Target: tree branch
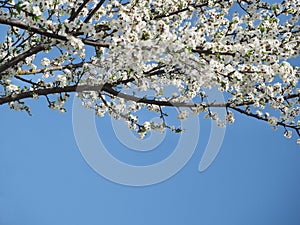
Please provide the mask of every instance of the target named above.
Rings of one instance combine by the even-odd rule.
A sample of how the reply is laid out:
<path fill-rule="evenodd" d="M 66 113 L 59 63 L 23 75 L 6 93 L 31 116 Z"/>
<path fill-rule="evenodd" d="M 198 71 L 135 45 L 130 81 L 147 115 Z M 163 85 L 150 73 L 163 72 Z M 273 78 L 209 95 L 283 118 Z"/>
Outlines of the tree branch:
<path fill-rule="evenodd" d="M 80 5 L 78 9 L 72 13 L 69 19 L 69 21 L 74 21 L 75 18 L 79 15 L 81 11 L 90 1 L 91 0 L 84 0 L 84 2 Z"/>
<path fill-rule="evenodd" d="M 131 95 L 125 94 L 119 91 L 114 90 L 112 84 L 105 84 L 97 86 L 83 85 L 75 85 L 63 87 L 42 88 L 37 90 L 11 94 L 11 95 L 0 98 L 0 105 L 15 101 L 18 101 L 22 99 L 31 98 L 35 95 L 43 96 L 47 96 L 51 94 L 55 94 L 75 92 L 93 91 L 102 92 L 102 91 L 113 96 L 117 97 L 122 98 L 128 101 L 133 101 L 137 103 L 141 103 L 151 105 L 165 106 L 174 107 L 181 107 L 194 108 L 200 106 L 210 108 L 216 107 L 221 108 L 229 108 L 240 113 L 256 119 L 266 121 L 268 122 L 268 118 L 265 118 L 258 115 L 242 109 L 237 107 L 242 106 L 250 105 L 254 104 L 250 102 L 242 103 L 238 105 L 233 105 L 232 103 L 220 102 L 209 102 L 211 103 L 201 102 L 194 103 L 186 102 L 180 102 L 160 100 L 154 99 L 142 98 Z M 299 136 L 299 127 L 296 125 L 287 124 L 281 121 L 277 121 L 277 126 L 281 126 L 285 128 L 289 128 L 294 129 Z M 299 98 L 300 94 L 294 94 L 283 97 L 286 99 Z"/>
<path fill-rule="evenodd" d="M 0 105 L 2 105 L 13 101 L 17 101 L 23 99 L 30 98 L 34 95 L 32 94 L 43 95 L 56 94 L 60 93 L 71 92 L 98 91 L 103 91 L 112 95 L 118 97 L 122 98 L 128 101 L 133 101 L 138 103 L 151 104 L 162 106 L 181 107 L 196 107 L 198 103 L 175 102 L 158 100 L 153 99 L 141 98 L 132 95 L 128 95 L 115 90 L 113 88 L 110 84 L 105 84 L 97 86 L 85 85 L 75 85 L 63 87 L 57 87 L 38 89 L 33 91 L 29 91 L 20 93 L 16 93 L 0 98 Z M 227 107 L 229 103 L 211 103 L 206 106 L 209 107 Z"/>
<path fill-rule="evenodd" d="M 79 68 L 83 66 L 83 64 L 87 64 L 91 62 L 82 62 L 80 63 L 75 64 L 71 64 L 60 66 L 55 66 L 47 68 L 43 68 L 34 70 L 21 70 L 17 72 L 17 75 L 30 75 L 42 73 L 48 72 L 61 70 L 68 69 L 74 69 Z"/>
<path fill-rule="evenodd" d="M 3 75 L 2 73 L 6 70 L 10 68 L 26 58 L 41 51 L 45 50 L 49 47 L 48 45 L 40 44 L 17 56 L 13 58 L 4 64 L 0 66 L 0 80 L 1 80 Z"/>
<path fill-rule="evenodd" d="M 180 13 L 190 10 L 190 7 L 199 8 L 203 7 L 208 5 L 208 3 L 203 3 L 205 4 L 196 5 L 194 2 L 193 4 L 189 4 L 188 7 L 181 9 L 178 10 L 173 12 L 169 13 L 160 14 L 154 17 L 153 19 L 161 19 L 167 17 L 168 17 L 179 14 Z"/>
<path fill-rule="evenodd" d="M 67 41 L 69 39 L 65 36 L 53 33 L 40 29 L 36 27 L 32 27 L 25 24 L 20 21 L 11 20 L 2 18 L 0 16 L 0 24 L 8 25 L 17 27 L 21 29 L 36 33 L 50 38 L 59 40 L 63 41 Z M 94 40 L 90 40 L 83 38 L 78 37 L 82 40 L 83 44 L 84 43 L 91 46 L 105 47 L 108 48 L 110 44 L 106 43 L 100 42 Z"/>
<path fill-rule="evenodd" d="M 154 16 L 153 20 L 154 19 L 161 19 L 167 17 L 168 17 L 179 14 L 180 13 L 190 10 L 191 7 L 195 9 L 200 8 L 207 6 L 208 6 L 208 1 L 205 3 L 199 4 L 193 3 L 188 5 L 188 7 L 183 8 L 173 12 L 161 14 Z M 219 1 L 214 4 L 216 4 L 222 2 L 220 1 Z"/>
<path fill-rule="evenodd" d="M 106 0 L 101 0 L 96 6 L 95 8 L 90 11 L 88 15 L 84 21 L 86 23 L 88 23 L 95 13 L 98 11 L 105 1 Z"/>
<path fill-rule="evenodd" d="M 268 122 L 268 118 L 265 118 L 253 113 L 247 111 L 239 108 L 237 107 L 228 106 L 228 108 L 232 108 L 231 109 L 236 111 L 240 113 L 256 119 Z M 299 132 L 299 127 L 296 126 L 298 125 L 292 125 L 284 123 L 284 122 L 279 121 L 278 120 L 277 125 L 287 128 L 286 127 L 296 130 L 297 133 L 300 137 Z"/>
<path fill-rule="evenodd" d="M 114 90 L 112 84 L 104 84 L 96 86 L 86 85 L 75 85 L 63 87 L 57 87 L 38 89 L 33 91 L 29 91 L 21 93 L 16 93 L 0 98 L 0 105 L 14 101 L 17 101 L 22 99 L 31 98 L 33 94 L 44 95 L 54 94 L 68 92 L 73 92 L 96 91 L 103 91 L 112 95 L 116 97 L 122 98 L 128 101 L 133 101 L 138 103 L 151 104 L 160 106 L 181 107 L 187 107 L 189 108 L 196 107 L 200 104 L 203 104 L 203 102 L 193 103 L 185 102 L 167 101 L 163 100 L 149 99 L 144 97 L 142 98 L 131 95 L 125 94 L 119 91 Z M 243 103 L 236 105 L 231 104 L 233 103 L 228 103 L 222 102 L 224 103 L 211 102 L 213 103 L 206 103 L 205 107 L 226 107 L 234 109 L 237 111 L 242 109 L 235 108 L 239 106 L 250 105 L 254 103 L 249 102 Z M 285 99 L 290 99 L 300 97 L 300 93 L 295 95 L 285 96 Z"/>

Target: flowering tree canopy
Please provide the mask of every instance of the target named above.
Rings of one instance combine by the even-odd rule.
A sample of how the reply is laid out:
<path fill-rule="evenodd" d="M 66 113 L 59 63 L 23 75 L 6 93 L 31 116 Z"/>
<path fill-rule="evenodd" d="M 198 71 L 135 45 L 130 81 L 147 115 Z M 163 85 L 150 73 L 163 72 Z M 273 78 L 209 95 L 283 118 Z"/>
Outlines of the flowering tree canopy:
<path fill-rule="evenodd" d="M 289 59 L 298 57 L 300 52 L 300 29 L 299 24 L 300 0 L 287 0 L 275 4 L 271 4 L 257 0 L 163 0 L 135 0 L 131 1 L 110 0 L 5 0 L 0 2 L 0 27 L 1 31 L 0 44 L 0 105 L 8 104 L 11 109 L 30 111 L 25 99 L 30 98 L 37 99 L 43 96 L 50 108 L 65 111 L 64 105 L 72 91 L 82 99 L 84 106 L 95 110 L 96 115 L 102 116 L 108 113 L 113 117 L 125 119 L 130 129 L 136 131 L 142 137 L 150 130 L 163 130 L 167 128 L 178 133 L 182 130 L 166 123 L 165 107 L 178 107 L 178 120 L 186 119 L 190 112 L 194 114 L 204 113 L 205 116 L 217 121 L 220 126 L 234 122 L 234 113 L 240 113 L 269 123 L 273 128 L 282 127 L 284 135 L 289 139 L 293 133 L 300 136 L 299 104 L 300 100 L 300 88 L 297 87 L 300 74 L 299 68 L 290 64 Z M 160 114 L 161 122 L 139 122 L 136 112 L 145 108 Z M 226 101 L 218 102 L 208 99 L 206 91 L 214 87 L 224 94 Z M 212 109 L 216 107 L 226 108 L 226 118 L 222 119 Z M 171 87 L 173 94 L 166 94 Z M 137 92 L 146 92 L 143 97 Z"/>

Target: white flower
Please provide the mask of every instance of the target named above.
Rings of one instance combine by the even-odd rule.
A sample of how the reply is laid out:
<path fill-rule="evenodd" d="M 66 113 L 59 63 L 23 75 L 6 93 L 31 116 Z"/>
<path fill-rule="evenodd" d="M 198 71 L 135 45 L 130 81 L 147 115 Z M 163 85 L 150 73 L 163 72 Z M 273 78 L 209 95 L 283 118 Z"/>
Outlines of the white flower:
<path fill-rule="evenodd" d="M 269 117 L 268 122 L 271 126 L 276 126 L 277 124 L 278 119 L 275 117 Z"/>
<path fill-rule="evenodd" d="M 150 122 L 146 121 L 146 123 L 145 121 L 143 125 L 144 127 L 147 131 L 150 130 L 151 126 Z"/>
<path fill-rule="evenodd" d="M 235 120 L 232 112 L 230 111 L 228 111 L 226 116 L 225 120 L 230 124 L 234 123 L 234 119 Z"/>
<path fill-rule="evenodd" d="M 65 69 L 63 70 L 64 72 L 67 76 L 71 76 L 72 74 L 72 73 L 69 69 Z"/>
<path fill-rule="evenodd" d="M 36 100 L 37 100 L 39 96 L 37 95 L 39 94 L 33 93 L 33 99 Z"/>
<path fill-rule="evenodd" d="M 59 86 L 62 87 L 66 86 L 67 84 L 67 80 L 66 76 L 62 75 L 57 75 L 56 80 L 57 81 L 59 82 Z"/>
<path fill-rule="evenodd" d="M 146 132 L 141 132 L 140 134 L 139 132 L 139 137 L 137 138 L 141 139 L 145 139 L 144 138 L 146 134 Z"/>
<path fill-rule="evenodd" d="M 49 66 L 50 64 L 50 60 L 48 58 L 44 58 L 42 59 L 40 64 L 43 66 Z"/>
<path fill-rule="evenodd" d="M 135 130 L 137 126 L 135 123 L 133 123 L 129 122 L 128 124 L 128 128 L 131 130 Z"/>
<path fill-rule="evenodd" d="M 256 114 L 259 116 L 263 115 L 261 114 L 263 113 L 259 110 L 256 110 Z"/>
<path fill-rule="evenodd" d="M 37 6 L 33 6 L 32 9 L 32 13 L 36 16 L 41 16 L 42 14 L 39 7 Z"/>
<path fill-rule="evenodd" d="M 292 136 L 292 131 L 285 131 L 284 133 L 284 137 L 288 138 L 289 140 Z"/>
<path fill-rule="evenodd" d="M 60 114 L 61 112 L 62 114 L 66 112 L 66 109 L 64 108 L 60 108 L 59 112 L 60 110 Z"/>
<path fill-rule="evenodd" d="M 19 87 L 15 85 L 11 84 L 6 87 L 6 89 L 10 92 L 18 91 L 19 89 Z"/>
<path fill-rule="evenodd" d="M 178 117 L 177 115 L 178 120 L 183 120 L 187 119 L 188 115 L 188 111 L 186 110 L 181 110 L 180 112 L 179 110 Z"/>

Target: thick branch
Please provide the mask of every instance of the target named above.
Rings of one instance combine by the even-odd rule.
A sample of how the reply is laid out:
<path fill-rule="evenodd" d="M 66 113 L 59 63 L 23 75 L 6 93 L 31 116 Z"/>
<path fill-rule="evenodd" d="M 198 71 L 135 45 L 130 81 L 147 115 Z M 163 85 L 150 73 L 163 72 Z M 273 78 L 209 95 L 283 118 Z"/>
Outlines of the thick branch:
<path fill-rule="evenodd" d="M 58 87 L 38 89 L 34 91 L 30 91 L 17 94 L 13 94 L 2 98 L 0 98 L 0 105 L 19 100 L 28 98 L 32 98 L 34 94 L 41 96 L 46 96 L 50 94 L 54 94 L 74 92 L 95 91 L 101 92 L 105 92 L 113 96 L 117 97 L 122 98 L 128 101 L 133 101 L 139 103 L 162 106 L 179 107 L 186 107 L 191 108 L 203 105 L 203 102 L 194 103 L 186 102 L 182 102 L 168 101 L 152 99 L 144 98 L 146 97 L 141 98 L 131 95 L 125 94 L 121 92 L 114 90 L 111 84 L 106 84 L 97 86 L 83 85 L 79 86 L 77 85 L 62 87 Z M 237 106 L 244 106 L 241 104 L 237 105 L 233 105 L 230 103 L 222 102 L 220 103 L 212 102 L 210 103 L 204 103 L 204 106 L 209 108 L 216 107 L 226 108 L 230 108 L 242 114 L 255 118 L 259 120 L 268 121 L 268 118 L 265 118 L 258 115 L 242 109 Z M 299 127 L 279 121 L 276 126 L 281 126 L 285 128 L 290 128 L 295 130 L 299 136 Z M 299 98 L 300 94 L 294 94 L 289 96 L 285 96 L 285 99 Z M 245 105 L 249 105 L 249 102 L 244 104 Z"/>
<path fill-rule="evenodd" d="M 79 15 L 81 11 L 90 1 L 91 0 L 85 0 L 79 7 L 76 11 L 74 9 L 74 11 L 71 16 L 70 15 L 69 21 L 74 21 L 75 18 Z"/>
<path fill-rule="evenodd" d="M 145 97 L 141 98 L 131 95 L 125 94 L 121 92 L 114 90 L 111 84 L 105 84 L 103 85 L 94 86 L 88 85 L 75 85 L 63 87 L 57 87 L 38 89 L 34 91 L 30 91 L 11 95 L 0 98 L 0 105 L 14 101 L 17 101 L 22 99 L 31 98 L 33 94 L 44 95 L 54 94 L 68 92 L 73 92 L 96 91 L 103 91 L 112 95 L 116 97 L 122 98 L 128 101 L 133 101 L 138 103 L 151 104 L 161 106 L 182 107 L 186 107 L 190 108 L 192 107 L 196 107 L 203 102 L 198 103 L 182 102 L 171 101 L 167 101 L 152 99 L 145 98 Z M 233 105 L 232 103 L 224 103 L 226 102 L 220 103 L 214 102 L 212 103 L 206 103 L 205 107 L 228 107 L 237 110 L 242 110 L 235 107 L 239 106 L 248 105 L 254 104 L 248 102 L 237 105 Z M 290 99 L 300 97 L 300 94 L 295 95 L 285 96 L 285 99 Z"/>
<path fill-rule="evenodd" d="M 41 51 L 45 50 L 50 46 L 46 45 L 40 44 L 17 56 L 13 58 L 4 64 L 0 66 L 0 80 L 1 80 L 3 75 L 1 73 L 15 65 L 26 58 Z"/>
<path fill-rule="evenodd" d="M 119 97 L 129 101 L 133 101 L 138 103 L 151 104 L 162 106 L 181 107 L 196 107 L 197 103 L 178 102 L 172 101 L 164 101 L 152 99 L 142 98 L 137 97 L 132 95 L 128 95 L 117 91 L 113 89 L 113 87 L 109 84 L 106 84 L 97 86 L 83 85 L 75 85 L 63 87 L 58 87 L 38 89 L 34 91 L 29 91 L 21 93 L 11 95 L 0 98 L 0 105 L 2 105 L 13 101 L 17 101 L 22 99 L 31 98 L 34 94 L 41 95 L 57 94 L 58 93 L 73 92 L 96 91 L 103 91 L 112 95 L 116 97 Z M 211 107 L 227 107 L 229 103 L 211 103 L 206 106 Z"/>
<path fill-rule="evenodd" d="M 84 21 L 86 23 L 88 23 L 93 16 L 100 8 L 103 4 L 104 4 L 105 0 L 101 0 L 96 6 L 95 8 L 90 11 L 88 15 Z"/>
<path fill-rule="evenodd" d="M 36 27 L 32 27 L 25 24 L 19 21 L 0 18 L 0 24 L 3 24 L 17 27 L 21 29 L 36 33 L 50 38 L 59 40 L 63 41 L 67 41 L 69 39 L 65 36 L 53 33 L 40 29 Z M 106 47 L 107 47 L 108 49 L 109 45 L 108 43 L 104 43 L 92 40 L 84 39 L 85 38 L 80 38 L 82 41 L 84 43 L 91 46 Z"/>
<path fill-rule="evenodd" d="M 210 50 L 204 50 L 199 48 L 201 47 L 196 47 L 196 49 L 192 49 L 192 52 L 201 54 L 210 55 L 226 55 L 233 56 L 234 58 L 235 54 L 236 53 L 228 52 L 214 52 Z"/>

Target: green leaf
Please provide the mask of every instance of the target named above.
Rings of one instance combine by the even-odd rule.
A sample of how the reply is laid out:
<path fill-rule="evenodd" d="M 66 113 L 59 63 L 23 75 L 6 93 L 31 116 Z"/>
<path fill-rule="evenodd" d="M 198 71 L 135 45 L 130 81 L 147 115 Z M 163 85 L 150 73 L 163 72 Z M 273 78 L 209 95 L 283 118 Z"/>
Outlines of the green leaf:
<path fill-rule="evenodd" d="M 259 26 L 260 31 L 263 32 L 265 31 L 265 29 L 261 23 Z"/>

